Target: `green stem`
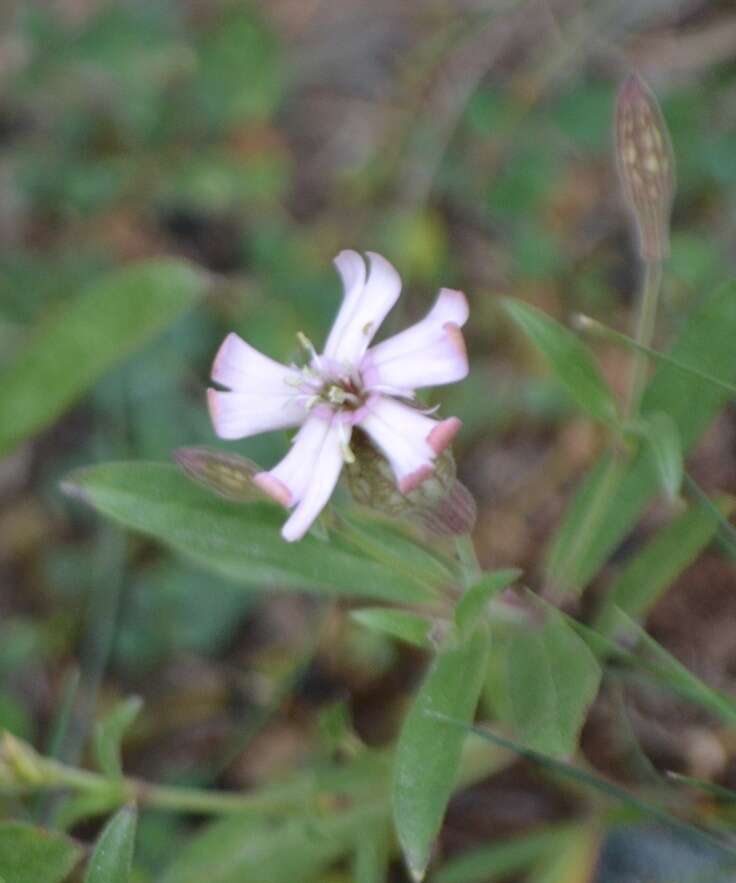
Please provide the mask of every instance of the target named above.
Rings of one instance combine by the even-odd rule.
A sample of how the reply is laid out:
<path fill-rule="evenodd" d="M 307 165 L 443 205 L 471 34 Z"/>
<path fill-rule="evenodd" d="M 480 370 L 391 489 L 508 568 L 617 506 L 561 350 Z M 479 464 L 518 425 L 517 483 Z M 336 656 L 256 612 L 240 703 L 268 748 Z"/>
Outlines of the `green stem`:
<path fill-rule="evenodd" d="M 661 263 L 657 261 L 647 261 L 645 265 L 641 300 L 635 335 L 635 340 L 638 346 L 647 348 L 651 345 L 655 330 L 656 318 L 662 275 Z M 637 352 L 633 358 L 631 378 L 625 413 L 629 419 L 635 419 L 638 414 L 644 389 L 646 383 L 648 362 L 643 353 Z"/>
<path fill-rule="evenodd" d="M 579 557 L 602 523 L 607 512 L 611 497 L 618 483 L 620 461 L 619 456 L 612 446 L 608 453 L 608 461 L 594 491 L 587 510 L 587 516 L 569 548 L 561 567 L 557 568 L 552 592 L 553 596 L 561 589 L 565 591 L 570 588 L 578 589 L 583 587 L 576 585 L 576 575 L 569 573 L 574 570 Z"/>
<path fill-rule="evenodd" d="M 463 534 L 456 539 L 456 543 L 457 555 L 462 568 L 462 576 L 465 588 L 468 588 L 476 582 L 482 573 L 482 569 L 478 560 L 472 536 L 469 534 Z"/>
<path fill-rule="evenodd" d="M 640 349 L 648 348 L 653 340 L 662 275 L 661 263 L 657 261 L 647 261 L 644 266 L 640 307 L 635 332 L 637 350 L 633 357 L 631 378 L 624 412 L 625 420 L 634 420 L 638 414 L 647 377 L 648 359 Z M 603 522 L 618 481 L 620 457 L 615 438 L 610 445 L 609 461 L 591 499 L 585 521 L 572 544 L 559 574 L 564 581 L 568 582 L 568 573 L 582 551 L 593 537 Z"/>
<path fill-rule="evenodd" d="M 212 814 L 277 812 L 305 806 L 319 796 L 338 795 L 357 791 L 366 792 L 366 781 L 356 783 L 339 771 L 329 780 L 321 780 L 316 774 L 305 774 L 284 785 L 272 786 L 255 793 L 222 792 L 206 789 L 153 784 L 134 778 L 111 779 L 104 775 L 83 770 L 37 754 L 30 746 L 6 735 L 3 748 L 8 761 L 7 770 L 15 773 L 13 783 L 6 780 L 4 789 L 7 793 L 44 792 L 67 789 L 80 794 L 105 796 L 111 805 L 133 803 L 149 809 Z M 371 788 L 381 778 L 376 773 Z"/>
<path fill-rule="evenodd" d="M 279 787 L 272 786 L 260 793 L 221 792 L 212 790 L 148 784 L 139 780 L 129 779 L 125 781 L 128 798 L 143 807 L 187 813 L 218 814 L 241 814 L 249 812 L 260 814 L 266 812 L 281 811 L 305 805 L 316 793 L 314 784 L 300 779 L 296 783 Z"/>

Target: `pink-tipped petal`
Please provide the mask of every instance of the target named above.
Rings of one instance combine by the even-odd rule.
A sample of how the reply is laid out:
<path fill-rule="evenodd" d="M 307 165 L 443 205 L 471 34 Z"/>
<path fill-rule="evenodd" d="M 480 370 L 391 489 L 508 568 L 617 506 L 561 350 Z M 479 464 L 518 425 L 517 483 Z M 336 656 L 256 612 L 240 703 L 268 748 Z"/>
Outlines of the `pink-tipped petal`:
<path fill-rule="evenodd" d="M 468 313 L 467 301 L 462 292 L 442 288 L 434 306 L 424 319 L 402 332 L 371 348 L 366 354 L 361 365 L 364 381 L 370 387 L 409 391 L 419 388 L 447 384 L 463 379 L 468 374 L 468 359 L 462 333 L 460 329 L 467 319 Z"/>
<path fill-rule="evenodd" d="M 451 346 L 455 349 L 457 357 L 467 365 L 467 351 L 465 341 L 460 326 L 452 322 L 448 322 L 443 325 L 443 329 Z"/>
<path fill-rule="evenodd" d="M 269 492 L 263 484 L 273 482 L 271 488 L 287 489 L 289 497 L 289 506 L 298 504 L 306 493 L 315 472 L 319 468 L 321 453 L 333 422 L 331 412 L 326 420 L 312 412 L 294 437 L 289 452 L 271 471 L 260 473 L 262 485 Z M 279 492 L 285 497 L 283 490 Z"/>
<path fill-rule="evenodd" d="M 451 417 L 441 422 L 432 429 L 427 438 L 428 443 L 436 455 L 440 454 L 450 445 L 462 426 L 462 422 L 457 417 Z"/>
<path fill-rule="evenodd" d="M 264 432 L 296 426 L 303 422 L 307 413 L 302 403 L 297 400 L 293 389 L 287 394 L 278 395 L 270 392 L 221 392 L 209 387 L 207 394 L 209 411 L 216 434 L 222 439 L 235 439 L 244 438 Z"/>
<path fill-rule="evenodd" d="M 388 461 L 395 475 L 400 490 L 407 492 L 404 488 L 413 489 L 432 472 L 435 452 L 428 439 L 433 430 L 441 424 L 414 409 L 387 396 L 375 396 L 368 404 L 358 424 L 370 437 Z"/>
<path fill-rule="evenodd" d="M 432 474 L 434 470 L 433 465 L 425 465 L 420 467 L 414 472 L 403 477 L 398 484 L 399 489 L 402 494 L 408 494 L 420 486 L 422 482 Z"/>
<path fill-rule="evenodd" d="M 250 392 L 257 390 L 262 393 L 270 392 L 280 395 L 293 394 L 295 387 L 299 382 L 299 374 L 294 370 L 264 355 L 241 339 L 236 333 L 229 333 L 217 352 L 212 368 L 211 377 L 217 383 L 237 392 Z"/>
<path fill-rule="evenodd" d="M 319 452 L 318 457 L 311 470 L 309 483 L 301 499 L 282 529 L 282 537 L 290 543 L 302 538 L 309 529 L 328 501 L 338 480 L 343 464 L 343 443 L 349 436 L 349 427 L 341 434 L 335 421 L 329 428 Z"/>
<path fill-rule="evenodd" d="M 341 363 L 352 366 L 359 363 L 384 318 L 396 302 L 401 290 L 401 280 L 395 268 L 384 258 L 376 253 L 368 252 L 368 276 L 362 280 L 355 259 L 361 257 L 354 252 L 344 252 L 335 259 L 345 287 L 344 299 L 324 349 L 324 355 Z"/>
<path fill-rule="evenodd" d="M 291 507 L 292 503 L 292 496 L 289 488 L 278 479 L 266 472 L 260 472 L 253 476 L 253 483 L 274 500 L 278 503 L 287 508 Z"/>

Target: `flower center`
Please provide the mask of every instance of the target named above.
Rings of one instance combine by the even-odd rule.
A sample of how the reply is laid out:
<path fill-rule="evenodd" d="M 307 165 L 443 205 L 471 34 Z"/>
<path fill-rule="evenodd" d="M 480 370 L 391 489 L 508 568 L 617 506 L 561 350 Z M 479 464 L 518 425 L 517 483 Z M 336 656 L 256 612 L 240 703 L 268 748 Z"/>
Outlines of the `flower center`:
<path fill-rule="evenodd" d="M 305 401 L 307 409 L 311 410 L 318 405 L 326 405 L 334 410 L 356 411 L 364 404 L 367 397 L 359 373 L 347 365 L 339 364 L 317 354 L 315 348 L 306 336 L 300 332 L 297 336 L 300 343 L 307 351 L 310 357 L 309 364 L 300 369 L 301 380 L 299 384 L 300 391 Z"/>

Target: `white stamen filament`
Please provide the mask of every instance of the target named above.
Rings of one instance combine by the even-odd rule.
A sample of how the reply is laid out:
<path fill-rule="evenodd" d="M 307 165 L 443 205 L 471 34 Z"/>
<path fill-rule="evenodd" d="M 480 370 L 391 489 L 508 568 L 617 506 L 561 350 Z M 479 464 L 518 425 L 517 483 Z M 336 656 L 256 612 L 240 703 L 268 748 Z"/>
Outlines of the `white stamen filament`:
<path fill-rule="evenodd" d="M 355 455 L 350 447 L 346 430 L 345 425 L 342 421 L 338 424 L 338 431 L 340 438 L 340 446 L 344 463 L 351 464 L 355 462 Z"/>

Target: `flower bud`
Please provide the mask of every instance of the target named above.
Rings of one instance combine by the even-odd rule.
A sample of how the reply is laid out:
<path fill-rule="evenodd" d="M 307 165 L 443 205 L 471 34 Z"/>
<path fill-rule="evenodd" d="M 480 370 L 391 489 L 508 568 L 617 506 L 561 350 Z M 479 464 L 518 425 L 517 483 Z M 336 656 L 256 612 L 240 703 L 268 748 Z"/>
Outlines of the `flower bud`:
<path fill-rule="evenodd" d="M 353 498 L 357 503 L 394 518 L 404 518 L 414 522 L 428 533 L 437 536 L 455 536 L 470 532 L 475 524 L 476 504 L 471 494 L 457 478 L 454 459 L 448 448 L 436 459 L 433 473 L 411 492 L 404 494 L 398 489 L 395 478 L 388 462 L 363 433 L 355 432 L 351 443 L 356 462 L 348 465 L 345 472 L 347 484 Z"/>
<path fill-rule="evenodd" d="M 252 482 L 253 476 L 261 470 L 259 466 L 246 458 L 233 454 L 202 447 L 177 448 L 172 457 L 191 479 L 219 495 L 233 501 L 246 503 L 270 499 Z"/>
<path fill-rule="evenodd" d="M 624 196 L 634 218 L 639 235 L 641 256 L 646 261 L 661 261 L 668 256 L 670 216 L 675 186 L 673 150 L 665 121 L 654 95 L 637 75 L 632 75 L 624 83 L 618 93 L 615 114 L 616 161 Z"/>

